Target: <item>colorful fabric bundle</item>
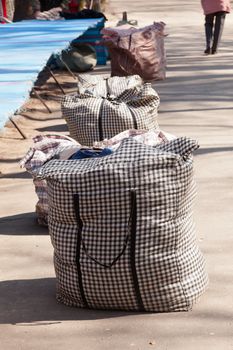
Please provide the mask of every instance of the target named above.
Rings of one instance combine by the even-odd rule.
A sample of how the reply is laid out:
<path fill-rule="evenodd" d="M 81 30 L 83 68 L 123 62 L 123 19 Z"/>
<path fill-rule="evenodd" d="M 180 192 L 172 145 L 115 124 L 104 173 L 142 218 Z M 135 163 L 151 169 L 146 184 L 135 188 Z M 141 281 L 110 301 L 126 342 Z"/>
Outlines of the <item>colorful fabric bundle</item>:
<path fill-rule="evenodd" d="M 25 168 L 33 177 L 33 182 L 35 187 L 35 191 L 38 197 L 38 201 L 36 205 L 36 211 L 38 223 L 43 226 L 47 226 L 48 206 L 47 185 L 45 180 L 39 180 L 34 177 L 34 172 L 47 162 L 55 157 L 63 151 L 68 147 L 70 148 L 73 147 L 73 154 L 80 146 L 75 141 L 68 137 L 63 135 L 39 135 L 33 138 L 34 145 L 29 150 L 20 163 L 20 166 Z"/>
<path fill-rule="evenodd" d="M 138 141 L 145 144 L 154 146 L 163 142 L 167 142 L 175 137 L 162 131 L 152 132 L 146 132 L 142 130 L 127 130 L 117 135 L 111 139 L 109 139 L 94 145 L 94 149 L 90 148 L 84 147 L 67 136 L 50 134 L 44 135 L 39 135 L 33 138 L 34 144 L 28 151 L 20 163 L 20 166 L 23 167 L 32 175 L 36 193 L 38 197 L 38 201 L 36 205 L 36 210 L 38 224 L 45 226 L 48 224 L 48 214 L 49 206 L 48 202 L 47 185 L 45 180 L 39 180 L 35 178 L 35 172 L 46 163 L 54 158 L 62 160 L 75 159 L 79 160 L 90 157 L 105 156 L 110 154 L 118 148 L 123 140 L 130 137 L 134 137 Z"/>

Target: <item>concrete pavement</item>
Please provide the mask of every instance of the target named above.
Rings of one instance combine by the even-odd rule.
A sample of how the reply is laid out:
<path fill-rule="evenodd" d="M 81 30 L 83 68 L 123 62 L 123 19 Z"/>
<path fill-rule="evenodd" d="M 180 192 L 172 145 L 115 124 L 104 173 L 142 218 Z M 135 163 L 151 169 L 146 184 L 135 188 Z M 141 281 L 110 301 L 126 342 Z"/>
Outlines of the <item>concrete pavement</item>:
<path fill-rule="evenodd" d="M 111 0 L 111 6 L 115 14 L 110 17 L 110 24 L 121 18 L 121 12 L 127 10 L 129 19 L 139 19 L 139 25 L 150 24 L 153 20 L 166 22 L 168 35 L 166 39 L 167 59 L 167 79 L 163 82 L 157 82 L 153 85 L 161 97 L 161 105 L 159 113 L 159 122 L 162 129 L 180 136 L 185 135 L 197 139 L 202 146 L 195 156 L 195 171 L 198 189 L 195 211 L 195 218 L 199 244 L 205 256 L 210 280 L 209 288 L 191 313 L 143 314 L 86 310 L 65 307 L 56 303 L 54 296 L 55 283 L 52 258 L 52 249 L 47 230 L 35 225 L 33 212 L 36 199 L 31 179 L 23 171 L 19 170 L 17 163 L 30 144 L 30 140 L 18 141 L 16 135 L 12 141 L 11 131 L 0 140 L 1 150 L 10 147 L 9 157 L 2 151 L 3 165 L 0 194 L 0 242 L 0 350 L 62 350 L 111 350 L 130 349 L 145 350 L 149 349 L 164 350 L 233 350 L 233 266 L 232 262 L 233 240 L 232 230 L 233 224 L 233 160 L 233 44 L 232 39 L 233 15 L 227 16 L 220 52 L 217 56 L 204 56 L 204 38 L 203 15 L 198 1 L 166 0 L 160 3 L 151 0 L 142 2 L 130 0 L 126 1 Z M 29 135 L 52 130 L 65 131 L 64 121 L 60 120 L 57 110 L 50 119 L 25 121 L 25 127 Z"/>

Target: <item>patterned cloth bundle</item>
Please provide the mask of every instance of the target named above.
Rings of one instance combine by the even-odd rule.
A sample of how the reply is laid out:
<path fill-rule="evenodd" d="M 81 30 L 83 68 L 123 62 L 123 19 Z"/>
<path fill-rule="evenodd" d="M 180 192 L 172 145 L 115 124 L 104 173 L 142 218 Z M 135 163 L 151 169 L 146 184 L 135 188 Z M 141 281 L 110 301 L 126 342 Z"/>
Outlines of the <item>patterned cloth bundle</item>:
<path fill-rule="evenodd" d="M 143 144 L 131 138 L 125 138 L 113 154 L 102 158 L 75 160 L 52 160 L 36 171 L 37 180 L 47 180 L 49 203 L 49 228 L 54 251 L 54 261 L 57 280 L 57 299 L 67 305 L 103 309 L 114 309 L 161 312 L 190 310 L 205 288 L 207 283 L 207 276 L 205 272 L 203 258 L 196 244 L 192 215 L 192 206 L 195 195 L 195 188 L 193 180 L 193 170 L 192 153 L 198 146 L 195 141 L 185 138 L 180 138 L 160 144 L 154 147 Z"/>
<path fill-rule="evenodd" d="M 65 96 L 62 101 L 62 113 L 67 123 L 71 137 L 81 144 L 88 146 L 92 146 L 94 142 L 103 140 L 114 136 L 123 131 L 134 128 L 135 129 L 154 130 L 158 129 L 157 114 L 160 100 L 158 95 L 155 90 L 150 86 L 152 85 L 148 83 L 140 86 L 134 86 L 127 89 L 122 89 L 120 94 L 116 96 L 110 95 L 106 97 L 102 96 L 98 93 L 99 85 L 96 89 L 72 96 Z M 122 86 L 125 87 L 125 80 Z"/>
<path fill-rule="evenodd" d="M 95 150 L 102 150 L 105 155 L 107 149 L 114 151 L 121 143 L 125 138 L 133 137 L 142 143 L 154 146 L 160 143 L 165 142 L 173 138 L 175 136 L 159 131 L 154 131 L 146 132 L 143 130 L 127 130 L 117 135 L 110 139 L 107 139 L 101 142 L 97 142 L 93 145 L 94 147 L 87 149 L 69 137 L 64 135 L 51 134 L 39 135 L 33 138 L 34 143 L 20 162 L 20 166 L 28 171 L 32 175 L 36 193 L 38 197 L 38 201 L 36 205 L 37 223 L 46 227 L 48 223 L 48 214 L 49 206 L 48 202 L 47 185 L 46 180 L 37 179 L 34 175 L 35 172 L 46 163 L 54 158 L 62 160 L 67 160 L 74 156 L 76 152 L 80 151 L 95 152 Z"/>
<path fill-rule="evenodd" d="M 38 224 L 45 226 L 47 226 L 48 206 L 47 185 L 45 180 L 36 179 L 34 175 L 34 171 L 38 169 L 47 162 L 56 157 L 65 149 L 68 148 L 70 149 L 68 150 L 80 148 L 76 141 L 67 136 L 63 135 L 50 134 L 48 135 L 39 135 L 33 138 L 34 144 L 28 151 L 21 161 L 20 164 L 21 167 L 26 169 L 33 177 L 33 182 L 35 187 L 35 191 L 38 197 L 38 201 L 36 205 L 35 212 L 36 210 Z"/>

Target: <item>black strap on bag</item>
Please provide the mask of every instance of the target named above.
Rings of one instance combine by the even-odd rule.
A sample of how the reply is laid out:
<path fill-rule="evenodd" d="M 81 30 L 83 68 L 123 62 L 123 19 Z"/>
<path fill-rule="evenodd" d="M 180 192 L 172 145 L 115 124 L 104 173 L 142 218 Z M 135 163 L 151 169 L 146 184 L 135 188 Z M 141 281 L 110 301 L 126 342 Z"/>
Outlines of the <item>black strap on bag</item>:
<path fill-rule="evenodd" d="M 98 123 L 99 137 L 99 141 L 103 141 L 104 140 L 103 129 L 102 116 L 105 100 L 105 98 L 103 97 L 101 102 L 99 111 L 98 116 Z M 138 129 L 137 120 L 136 116 L 133 110 L 128 106 L 129 111 L 132 117 L 133 127 L 134 129 Z M 110 96 L 109 99 L 110 100 L 111 100 Z"/>
<path fill-rule="evenodd" d="M 107 78 L 103 79 L 105 80 L 106 86 L 106 97 L 109 98 L 110 98 L 111 95 L 110 92 L 109 79 Z"/>
<path fill-rule="evenodd" d="M 129 107 L 128 106 L 131 115 L 132 117 L 133 123 L 133 127 L 134 129 L 138 129 L 137 121 L 136 116 L 133 110 Z"/>
<path fill-rule="evenodd" d="M 137 226 L 136 228 L 137 222 L 137 210 L 136 191 L 132 189 L 131 194 L 131 201 L 133 209 L 131 225 L 131 243 L 130 258 L 131 268 L 134 286 L 137 302 L 139 311 L 145 311 L 140 291 L 137 273 L 135 259 L 136 236 L 136 232 Z"/>
<path fill-rule="evenodd" d="M 85 296 L 82 279 L 82 273 L 80 263 L 80 253 L 81 249 L 82 231 L 82 225 L 83 227 L 82 221 L 79 214 L 80 211 L 79 206 L 79 199 L 78 195 L 74 195 L 74 208 L 75 210 L 78 227 L 77 237 L 76 256 L 76 262 L 78 278 L 79 285 L 81 297 L 84 305 L 87 309 L 88 308 L 88 304 Z"/>
<path fill-rule="evenodd" d="M 82 234 L 83 223 L 80 215 L 79 200 L 79 195 L 77 194 L 74 195 L 74 207 L 78 226 L 77 249 L 76 260 L 80 290 L 84 305 L 88 307 L 83 287 L 81 270 L 80 263 L 80 253 L 81 247 L 88 258 L 90 259 L 98 265 L 106 269 L 111 269 L 117 262 L 124 253 L 127 247 L 130 238 L 131 244 L 130 256 L 131 268 L 134 285 L 138 308 L 140 311 L 144 311 L 144 308 L 140 292 L 135 263 L 135 255 L 136 233 L 136 221 L 137 217 L 136 210 L 137 212 L 136 195 L 136 191 L 131 189 L 130 193 L 130 197 L 131 207 L 129 219 L 128 218 L 127 232 L 125 236 L 122 248 L 117 256 L 108 264 L 103 263 L 99 261 L 95 258 L 90 255 L 86 246 L 83 239 Z"/>
<path fill-rule="evenodd" d="M 102 100 L 100 106 L 98 117 L 98 123 L 99 137 L 99 141 L 103 141 L 104 139 L 103 132 L 102 117 L 103 109 L 105 101 L 105 98 L 102 98 Z"/>
<path fill-rule="evenodd" d="M 81 239 L 81 245 L 83 249 L 83 250 L 88 257 L 97 264 L 107 269 L 110 269 L 119 259 L 124 253 L 126 249 L 129 239 L 131 233 L 130 230 L 131 224 L 133 227 L 133 218 L 135 217 L 135 213 L 136 197 L 135 192 L 131 191 L 131 209 L 129 219 L 128 218 L 127 232 L 125 236 L 123 246 L 121 250 L 117 256 L 108 264 L 103 263 L 99 261 L 88 253 L 88 250 L 84 242 L 82 235 L 82 228 L 83 226 L 82 221 L 80 217 L 79 202 L 79 197 L 76 193 L 74 196 L 75 207 L 77 222 L 78 222 L 79 230 L 78 232 L 80 236 L 79 239 Z"/>

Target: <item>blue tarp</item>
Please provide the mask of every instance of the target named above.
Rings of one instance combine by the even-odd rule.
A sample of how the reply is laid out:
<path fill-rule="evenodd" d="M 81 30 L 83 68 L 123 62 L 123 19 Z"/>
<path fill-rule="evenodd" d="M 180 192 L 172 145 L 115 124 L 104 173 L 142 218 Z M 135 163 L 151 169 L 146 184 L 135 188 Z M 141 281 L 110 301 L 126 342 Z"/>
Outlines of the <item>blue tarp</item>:
<path fill-rule="evenodd" d="M 84 33 L 89 28 L 94 27 L 104 19 L 102 17 L 95 19 L 64 20 L 52 21 L 46 21 L 30 20 L 9 24 L 0 25 L 0 130 L 8 119 L 8 118 L 16 112 L 25 101 L 40 71 L 42 70 L 51 54 L 62 50 L 67 47 L 70 42 Z"/>

